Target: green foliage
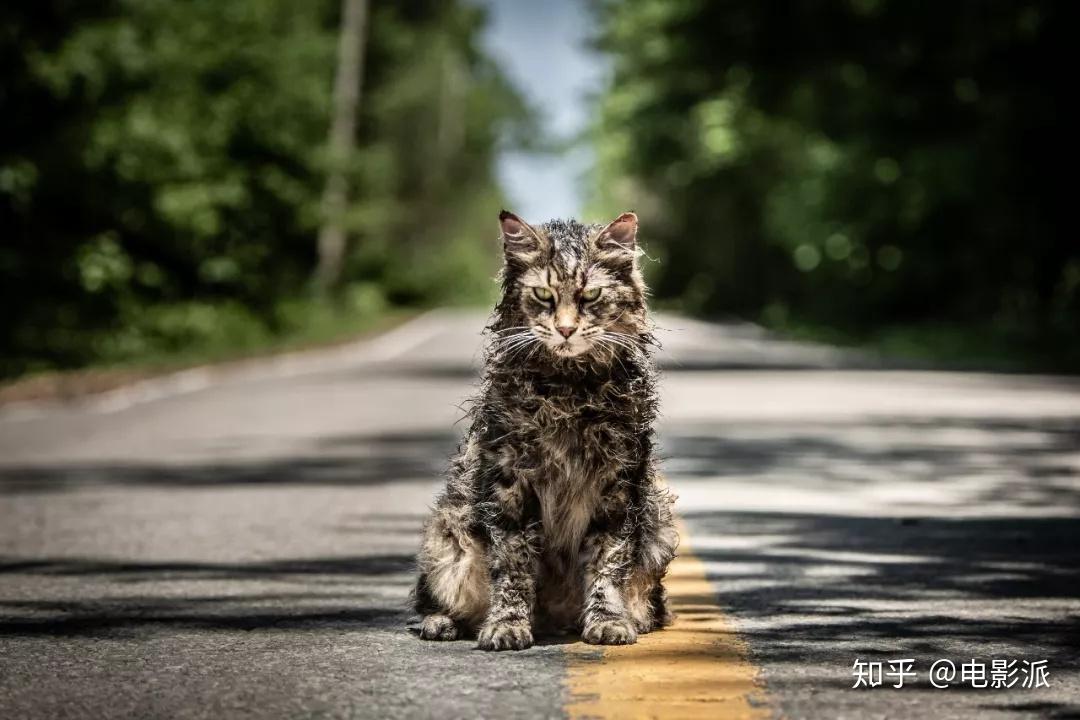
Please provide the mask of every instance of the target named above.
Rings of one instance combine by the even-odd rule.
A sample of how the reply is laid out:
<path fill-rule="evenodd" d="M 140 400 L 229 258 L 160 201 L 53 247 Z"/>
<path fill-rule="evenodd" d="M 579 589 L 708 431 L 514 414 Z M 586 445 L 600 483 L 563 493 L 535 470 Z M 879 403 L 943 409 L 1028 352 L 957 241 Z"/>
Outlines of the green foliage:
<path fill-rule="evenodd" d="M 32 369 L 121 360 L 230 337 L 237 345 L 254 346 L 299 325 L 288 307 L 322 312 L 304 299 L 314 263 L 337 39 L 339 4 L 336 0 L 247 0 L 175 2 L 168 0 L 45 0 L 0 8 L 0 96 L 7 111 L 0 118 L 0 289 L 7 311 L 0 318 L 0 376 Z M 353 190 L 348 222 L 353 244 L 337 306 L 372 313 L 390 303 L 422 304 L 474 297 L 487 291 L 494 255 L 486 245 L 501 199 L 493 178 L 493 161 L 499 139 L 531 128 L 528 108 L 476 45 L 484 16 L 467 2 L 372 3 L 356 154 L 344 160 Z M 377 301 L 354 303 L 357 286 L 361 289 Z"/>
<path fill-rule="evenodd" d="M 179 366 L 256 355 L 269 350 L 324 344 L 348 335 L 368 330 L 381 320 L 398 316 L 401 312 L 389 307 L 380 288 L 370 283 L 354 283 L 345 287 L 336 302 L 329 303 L 311 295 L 278 301 L 271 316 L 267 317 L 234 300 L 203 301 L 197 300 L 146 305 L 120 317 L 116 332 L 97 334 L 93 348 L 95 364 L 106 366 Z"/>
<path fill-rule="evenodd" d="M 1066 236 L 1056 214 L 1060 174 L 1055 170 L 1064 114 L 1052 76 L 1066 50 L 1062 3 L 1025 1 L 924 4 L 893 0 L 772 3 L 705 2 L 701 0 L 615 0 L 595 3 L 602 30 L 597 43 L 614 57 L 614 80 L 601 101 L 595 136 L 598 156 L 595 209 L 600 216 L 635 206 L 644 218 L 656 293 L 670 304 L 701 314 L 737 314 L 781 325 L 792 319 L 865 332 L 885 325 L 933 320 L 971 326 L 1035 327 L 1075 342 L 1080 324 L 1080 246 Z"/>

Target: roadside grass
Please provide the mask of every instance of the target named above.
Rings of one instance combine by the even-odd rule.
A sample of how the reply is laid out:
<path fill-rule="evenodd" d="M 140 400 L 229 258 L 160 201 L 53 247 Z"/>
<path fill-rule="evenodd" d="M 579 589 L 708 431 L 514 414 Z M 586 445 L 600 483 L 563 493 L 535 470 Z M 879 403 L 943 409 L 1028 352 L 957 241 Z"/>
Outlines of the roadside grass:
<path fill-rule="evenodd" d="M 103 336 L 98 342 L 96 359 L 82 367 L 70 369 L 40 369 L 0 382 L 0 405 L 29 401 L 70 399 L 105 391 L 146 379 L 204 365 L 224 365 L 266 356 L 339 345 L 382 332 L 418 314 L 423 308 L 393 306 L 361 296 L 333 302 L 306 298 L 284 301 L 275 308 L 273 322 L 262 321 L 236 305 L 199 303 L 145 309 L 114 334 Z"/>

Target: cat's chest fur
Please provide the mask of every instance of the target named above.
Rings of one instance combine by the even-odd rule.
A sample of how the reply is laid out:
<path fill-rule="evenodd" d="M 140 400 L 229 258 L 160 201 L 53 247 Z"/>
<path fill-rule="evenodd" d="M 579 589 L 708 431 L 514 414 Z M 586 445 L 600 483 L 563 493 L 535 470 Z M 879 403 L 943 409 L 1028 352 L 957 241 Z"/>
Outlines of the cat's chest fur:
<path fill-rule="evenodd" d="M 630 459 L 629 442 L 631 427 L 619 409 L 587 387 L 541 387 L 519 395 L 511 413 L 514 431 L 507 440 L 514 445 L 511 454 L 519 459 L 517 476 L 538 499 L 546 551 L 564 555 L 575 554 L 607 494 Z"/>

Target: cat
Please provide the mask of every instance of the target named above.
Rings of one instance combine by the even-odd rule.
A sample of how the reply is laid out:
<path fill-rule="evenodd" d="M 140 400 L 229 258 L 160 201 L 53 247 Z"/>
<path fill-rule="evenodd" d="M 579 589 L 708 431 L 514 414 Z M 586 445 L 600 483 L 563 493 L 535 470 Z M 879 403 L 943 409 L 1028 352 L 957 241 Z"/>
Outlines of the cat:
<path fill-rule="evenodd" d="M 579 631 L 585 643 L 626 644 L 671 622 L 663 580 L 679 541 L 672 519 L 672 498 L 655 469 L 653 424 L 657 413 L 656 371 L 649 352 L 655 345 L 646 303 L 646 288 L 638 265 L 637 216 L 626 212 L 605 226 L 558 220 L 534 227 L 505 210 L 500 215 L 504 263 L 501 273 L 502 294 L 488 327 L 481 388 L 469 411 L 470 425 L 425 529 L 417 563 L 419 574 L 412 596 L 415 609 L 421 616 L 420 637 L 427 640 L 450 640 L 475 634 L 482 650 L 518 650 L 532 646 L 534 630 Z"/>

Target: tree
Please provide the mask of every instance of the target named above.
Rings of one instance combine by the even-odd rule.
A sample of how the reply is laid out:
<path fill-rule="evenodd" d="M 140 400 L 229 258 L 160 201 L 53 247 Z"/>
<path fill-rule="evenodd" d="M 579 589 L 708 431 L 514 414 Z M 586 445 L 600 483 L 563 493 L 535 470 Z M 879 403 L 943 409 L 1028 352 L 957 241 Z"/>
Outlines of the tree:
<path fill-rule="evenodd" d="M 788 318 L 863 332 L 894 323 L 937 321 L 1070 333 L 1080 326 L 1080 246 L 1065 237 L 1055 211 L 1061 191 L 1054 165 L 1066 118 L 1055 74 L 1067 47 L 1063 2 L 926 3 L 885 0 L 804 0 L 782 4 L 687 0 L 597 1 L 601 31 L 597 44 L 613 56 L 615 78 L 599 106 L 597 204 L 604 211 L 636 206 L 660 262 L 652 269 L 656 294 L 692 312 L 778 321 Z"/>
<path fill-rule="evenodd" d="M 181 3 L 152 0 L 43 1 L 0 5 L 0 99 L 19 113 L 0 113 L 0 299 L 9 310 L 0 314 L 0 377 L 45 368 L 135 360 L 215 343 L 224 349 L 253 345 L 308 324 L 312 312 L 374 313 L 381 305 L 442 302 L 489 293 L 496 254 L 490 246 L 492 223 L 503 199 L 493 176 L 497 145 L 529 125 L 530 111 L 478 44 L 485 17 L 475 6 L 458 0 L 412 0 L 369 7 L 365 48 L 341 49 L 341 0 L 239 0 Z M 340 277 L 339 303 L 319 309 L 309 293 L 319 254 L 314 240 L 326 218 L 358 240 L 335 261 L 333 243 L 324 255 L 327 284 Z M 339 80 L 342 111 L 336 123 L 330 78 L 335 75 L 335 50 L 363 60 L 363 106 L 348 100 L 348 89 L 360 92 L 360 62 L 345 61 Z M 325 200 L 328 169 L 344 179 L 347 201 Z M 346 35 L 357 39 L 363 14 L 346 5 Z M 335 159 L 323 155 L 333 123 Z"/>
<path fill-rule="evenodd" d="M 331 167 L 328 174 L 322 202 L 324 217 L 318 240 L 318 262 L 315 274 L 316 288 L 325 293 L 337 283 L 341 275 L 347 240 L 343 217 L 347 207 L 347 180 L 342 163 L 355 150 L 356 116 L 361 99 L 367 8 L 367 0 L 342 0 L 342 18 L 334 92 L 334 111 L 329 140 Z"/>

